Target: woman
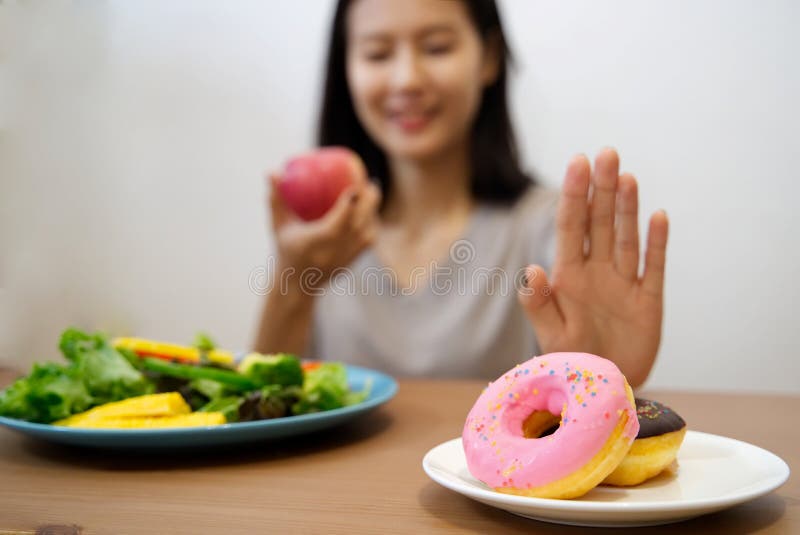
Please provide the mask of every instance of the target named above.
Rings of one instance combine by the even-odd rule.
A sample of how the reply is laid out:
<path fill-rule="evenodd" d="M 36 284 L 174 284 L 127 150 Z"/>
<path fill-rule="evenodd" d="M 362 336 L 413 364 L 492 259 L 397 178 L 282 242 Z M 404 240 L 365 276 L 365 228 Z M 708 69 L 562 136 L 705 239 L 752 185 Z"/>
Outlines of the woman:
<path fill-rule="evenodd" d="M 564 350 L 593 352 L 614 360 L 634 386 L 643 383 L 651 369 L 660 343 L 664 262 L 668 225 L 665 212 L 656 212 L 650 219 L 643 274 L 640 278 L 636 178 L 619 172 L 618 155 L 610 148 L 599 153 L 592 168 L 586 157 L 578 155 L 569 163 L 560 196 L 532 183 L 519 167 L 506 101 L 506 70 L 509 54 L 494 0 L 435 2 L 423 0 L 340 0 L 334 18 L 320 125 L 320 145 L 346 145 L 361 155 L 374 182 L 347 191 L 323 219 L 310 223 L 300 222 L 283 204 L 272 177 L 271 212 L 277 247 L 277 274 L 300 273 L 312 266 L 318 275 L 308 280 L 289 276 L 282 290 L 269 292 L 255 348 L 262 352 L 287 351 L 378 367 L 398 375 L 477 376 L 491 379 L 534 354 Z M 503 273 L 508 281 L 523 268 L 525 274 L 516 299 L 502 288 Z M 346 266 L 349 275 L 330 277 Z M 347 291 L 335 291 L 345 278 Z"/>

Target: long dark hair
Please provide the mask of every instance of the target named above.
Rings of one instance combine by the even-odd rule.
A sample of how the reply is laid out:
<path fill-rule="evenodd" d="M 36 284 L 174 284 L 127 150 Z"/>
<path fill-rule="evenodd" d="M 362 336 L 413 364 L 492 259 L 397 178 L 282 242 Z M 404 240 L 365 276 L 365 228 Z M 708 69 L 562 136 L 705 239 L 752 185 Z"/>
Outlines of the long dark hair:
<path fill-rule="evenodd" d="M 484 89 L 482 101 L 472 128 L 470 152 L 471 156 L 471 193 L 476 200 L 497 203 L 510 203 L 518 199 L 534 181 L 520 169 L 516 142 L 508 110 L 507 89 L 507 71 L 512 58 L 502 27 L 495 0 L 462 0 L 484 43 L 491 39 L 497 39 L 500 68 L 495 82 Z M 319 120 L 318 141 L 320 145 L 339 145 L 348 147 L 357 152 L 365 162 L 369 175 L 377 180 L 385 193 L 389 191 L 390 179 L 386 155 L 369 136 L 356 116 L 346 77 L 346 15 L 352 0 L 339 0 L 334 15 L 328 54 L 324 90 Z"/>

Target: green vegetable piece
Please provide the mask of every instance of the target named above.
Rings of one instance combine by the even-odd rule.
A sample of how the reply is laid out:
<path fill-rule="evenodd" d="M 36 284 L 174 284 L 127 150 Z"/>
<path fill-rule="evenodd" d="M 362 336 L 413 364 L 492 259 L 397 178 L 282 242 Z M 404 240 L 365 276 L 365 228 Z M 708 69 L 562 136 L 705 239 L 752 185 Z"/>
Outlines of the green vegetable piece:
<path fill-rule="evenodd" d="M 16 380 L 16 381 L 0 392 L 0 415 L 8 417 L 34 421 L 40 420 L 37 410 L 29 403 L 29 398 L 32 388 L 31 382 L 29 377 L 24 377 Z"/>
<path fill-rule="evenodd" d="M 225 384 L 215 380 L 201 378 L 192 380 L 189 384 L 189 388 L 198 392 L 210 400 L 215 400 L 223 397 L 227 394 L 228 390 Z"/>
<path fill-rule="evenodd" d="M 80 376 L 96 405 L 154 392 L 154 385 L 113 347 L 105 336 L 99 333 L 90 335 L 74 329 L 68 329 L 62 334 L 59 346 L 62 352 Z"/>
<path fill-rule="evenodd" d="M 122 347 L 118 347 L 120 348 L 115 348 L 117 352 L 125 358 L 136 370 L 141 371 L 144 369 L 142 364 L 141 359 L 133 350 Z"/>
<path fill-rule="evenodd" d="M 216 345 L 215 343 L 208 333 L 202 331 L 197 333 L 196 332 L 192 346 L 196 348 L 201 352 L 209 352 L 215 349 Z"/>
<path fill-rule="evenodd" d="M 42 421 L 50 422 L 68 417 L 86 410 L 96 403 L 96 398 L 90 394 L 85 383 L 81 379 L 79 370 L 68 368 L 52 372 L 40 373 L 44 368 L 34 369 L 33 377 L 43 377 L 33 391 L 34 395 L 29 398 L 32 404 L 38 408 L 42 417 Z M 58 365 L 52 365 L 54 369 Z"/>
<path fill-rule="evenodd" d="M 360 403 L 366 400 L 369 394 L 371 387 L 371 381 L 368 379 L 366 382 L 365 388 L 361 391 L 351 391 L 346 394 L 344 400 L 344 405 L 348 406 Z"/>
<path fill-rule="evenodd" d="M 266 355 L 255 353 L 251 353 L 244 358 L 238 367 L 240 373 L 263 385 L 302 386 L 304 379 L 303 371 L 299 359 L 293 355 L 285 353 Z"/>
<path fill-rule="evenodd" d="M 253 390 L 261 386 L 249 378 L 237 372 L 212 367 L 178 364 L 155 358 L 143 358 L 144 369 L 169 376 L 186 379 L 208 379 L 213 381 L 217 381 L 237 391 L 242 391 Z"/>
<path fill-rule="evenodd" d="M 303 390 L 298 386 L 283 387 L 279 385 L 268 385 L 258 390 L 248 393 L 239 409 L 239 421 L 247 421 L 279 418 L 292 415 L 291 408 L 300 398 Z"/>
<path fill-rule="evenodd" d="M 367 397 L 369 390 L 369 385 L 361 392 L 351 392 L 349 388 L 345 366 L 340 363 L 323 363 L 318 367 L 306 372 L 300 400 L 292 406 L 293 414 L 304 414 L 335 409 L 361 402 Z"/>
<path fill-rule="evenodd" d="M 67 328 L 61 335 L 59 343 L 59 348 L 65 357 L 69 360 L 73 362 L 77 361 L 85 352 L 93 350 L 103 345 L 105 338 L 100 334 L 91 335 L 74 328 Z"/>
<path fill-rule="evenodd" d="M 221 412 L 225 417 L 227 422 L 235 422 L 239 420 L 239 408 L 244 401 L 244 397 L 234 396 L 226 396 L 211 401 L 199 409 L 200 412 Z"/>
<path fill-rule="evenodd" d="M 85 410 L 93 404 L 93 399 L 75 369 L 54 363 L 34 364 L 31 374 L 16 381 L 0 393 L 0 415 L 43 423 L 48 423 Z"/>

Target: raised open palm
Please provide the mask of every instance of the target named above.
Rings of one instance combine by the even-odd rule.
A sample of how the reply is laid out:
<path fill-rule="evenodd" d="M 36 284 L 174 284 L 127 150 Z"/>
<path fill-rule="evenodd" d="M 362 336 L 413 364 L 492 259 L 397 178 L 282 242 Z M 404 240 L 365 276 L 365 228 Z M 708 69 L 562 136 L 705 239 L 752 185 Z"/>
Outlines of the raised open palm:
<path fill-rule="evenodd" d="M 541 266 L 529 266 L 527 289 L 520 292 L 520 300 L 533 325 L 543 352 L 566 351 L 582 351 L 596 354 L 614 361 L 634 387 L 644 382 L 654 362 L 661 336 L 665 256 L 669 221 L 662 210 L 650 217 L 643 274 L 639 275 L 638 195 L 636 178 L 629 174 L 619 174 L 619 159 L 616 151 L 607 148 L 597 156 L 593 170 L 586 156 L 577 156 L 570 162 L 565 177 L 557 215 L 557 247 L 555 263 L 549 279 Z"/>

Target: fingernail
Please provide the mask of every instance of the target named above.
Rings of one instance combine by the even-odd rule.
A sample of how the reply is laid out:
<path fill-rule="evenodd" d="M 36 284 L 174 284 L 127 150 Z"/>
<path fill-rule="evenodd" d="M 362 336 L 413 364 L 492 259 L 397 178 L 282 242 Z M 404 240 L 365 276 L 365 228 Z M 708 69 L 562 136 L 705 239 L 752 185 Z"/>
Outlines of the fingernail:
<path fill-rule="evenodd" d="M 588 160 L 588 157 L 583 153 L 579 153 L 574 155 L 571 159 L 569 163 L 570 166 L 578 163 L 584 161 Z"/>

